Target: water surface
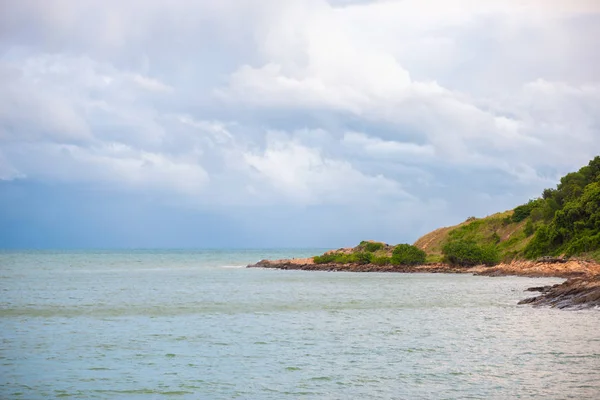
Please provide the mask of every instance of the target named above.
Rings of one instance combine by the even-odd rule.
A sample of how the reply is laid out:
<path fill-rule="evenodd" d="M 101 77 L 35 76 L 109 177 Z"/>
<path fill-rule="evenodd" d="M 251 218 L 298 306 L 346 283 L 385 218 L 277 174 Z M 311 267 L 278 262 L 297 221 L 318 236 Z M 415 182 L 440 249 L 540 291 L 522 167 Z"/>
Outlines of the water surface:
<path fill-rule="evenodd" d="M 260 259 L 311 255 L 322 251 L 308 250 L 248 251 L 0 252 L 0 398 L 40 399 L 66 397 L 76 398 L 293 399 L 298 397 L 320 399 L 366 398 L 381 399 L 505 399 L 509 398 L 600 399 L 600 311 L 573 312 L 517 306 L 517 301 L 529 295 L 524 288 L 558 282 L 562 280 L 512 277 L 493 278 L 464 275 L 306 272 L 235 268 Z"/>

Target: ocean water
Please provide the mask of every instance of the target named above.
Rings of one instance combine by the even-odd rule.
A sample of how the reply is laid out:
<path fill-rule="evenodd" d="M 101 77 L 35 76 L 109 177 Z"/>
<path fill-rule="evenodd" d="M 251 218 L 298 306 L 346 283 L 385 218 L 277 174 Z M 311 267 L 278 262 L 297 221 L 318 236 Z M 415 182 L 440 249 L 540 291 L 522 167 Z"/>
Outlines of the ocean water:
<path fill-rule="evenodd" d="M 513 277 L 488 278 L 463 275 L 307 272 L 238 268 L 261 259 L 311 255 L 322 251 L 318 249 L 268 251 L 0 252 L 0 399 L 48 399 L 55 398 L 110 399 L 406 399 L 600 399 L 600 311 L 564 311 L 516 305 L 517 301 L 532 294 L 522 292 L 527 287 L 555 283 L 562 280 Z"/>

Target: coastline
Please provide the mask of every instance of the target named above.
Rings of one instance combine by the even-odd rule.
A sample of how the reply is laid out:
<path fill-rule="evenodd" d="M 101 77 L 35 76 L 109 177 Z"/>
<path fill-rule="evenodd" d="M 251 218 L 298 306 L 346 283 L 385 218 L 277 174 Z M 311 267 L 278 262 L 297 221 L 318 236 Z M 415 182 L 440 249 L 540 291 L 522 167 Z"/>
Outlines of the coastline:
<path fill-rule="evenodd" d="M 250 264 L 246 268 L 261 268 L 287 270 L 322 271 L 337 272 L 378 272 L 401 273 L 458 273 L 489 276 L 557 277 L 567 279 L 563 283 L 552 286 L 533 287 L 526 290 L 542 294 L 522 300 L 517 304 L 530 304 L 537 307 L 544 306 L 561 309 L 583 309 L 600 308 L 600 264 L 585 260 L 547 261 L 516 261 L 509 263 L 505 263 L 490 267 L 482 265 L 468 268 L 453 266 L 441 263 L 421 265 L 392 265 L 358 264 L 354 263 L 344 264 L 331 263 L 321 264 L 315 264 L 312 258 L 297 259 L 262 260 L 255 264 Z"/>

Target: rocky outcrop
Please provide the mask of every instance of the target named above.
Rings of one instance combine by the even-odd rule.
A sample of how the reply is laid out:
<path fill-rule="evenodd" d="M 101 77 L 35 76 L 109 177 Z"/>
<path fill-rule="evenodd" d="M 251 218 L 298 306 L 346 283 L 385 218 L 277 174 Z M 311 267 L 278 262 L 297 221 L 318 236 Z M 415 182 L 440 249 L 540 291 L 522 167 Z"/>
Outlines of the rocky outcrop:
<path fill-rule="evenodd" d="M 511 275 L 533 277 L 558 277 L 569 278 L 564 283 L 552 286 L 533 287 L 526 290 L 541 292 L 539 296 L 534 297 L 523 300 L 518 304 L 530 304 L 536 306 L 546 306 L 564 309 L 600 308 L 600 264 L 594 262 L 582 260 L 562 260 L 556 263 L 546 259 L 535 261 L 517 261 L 506 264 L 500 264 L 492 267 L 480 266 L 468 268 L 456 267 L 441 263 L 411 266 L 380 265 L 370 264 L 358 264 L 354 263 L 346 264 L 331 263 L 327 264 L 314 264 L 312 257 L 302 259 L 264 260 L 248 266 L 250 268 L 265 268 L 287 270 L 327 271 L 367 272 L 424 273 L 469 273 L 477 275 L 494 276 L 504 276 Z"/>
<path fill-rule="evenodd" d="M 582 278 L 571 278 L 561 284 L 550 286 L 530 288 L 529 291 L 540 291 L 541 295 L 523 300 L 517 304 L 530 304 L 536 306 L 547 306 L 562 309 L 581 309 L 600 308 L 600 275 Z"/>
<path fill-rule="evenodd" d="M 284 260 L 277 260 L 273 261 L 267 260 L 262 260 L 255 264 L 248 265 L 247 268 L 265 268 L 285 270 L 325 271 L 367 272 L 385 272 L 408 273 L 468 273 L 470 270 L 460 267 L 454 267 L 444 264 L 434 264 L 410 266 L 411 265 L 390 265 L 358 264 L 354 263 L 342 264 L 336 263 L 316 264 L 309 258 L 310 262 L 304 262 L 308 259 L 288 259 Z"/>
<path fill-rule="evenodd" d="M 452 266 L 447 264 L 440 263 L 412 266 L 404 266 L 365 264 L 358 264 L 354 263 L 346 264 L 331 263 L 323 264 L 315 264 L 312 258 L 304 258 L 300 259 L 262 260 L 247 267 L 267 268 L 289 270 L 336 271 L 365 272 L 403 272 L 407 273 L 420 272 L 455 273 L 469 273 L 477 275 L 494 276 L 506 276 L 511 275 L 533 277 L 560 277 L 567 278 L 600 275 L 600 264 L 588 261 L 578 260 L 572 260 L 557 263 L 528 261 L 517 261 L 498 265 L 491 267 L 483 265 L 468 268 Z"/>
<path fill-rule="evenodd" d="M 550 262 L 545 260 L 533 261 L 520 260 L 509 263 L 505 263 L 490 267 L 481 266 L 473 267 L 470 271 L 476 275 L 497 276 L 504 276 L 509 275 L 533 277 L 557 277 L 568 278 L 588 276 L 600 275 L 600 264 L 594 262 L 583 260 L 572 259 L 570 260 L 562 260 L 559 262 Z"/>
<path fill-rule="evenodd" d="M 568 260 L 568 258 L 560 257 L 546 256 L 544 256 L 539 258 L 535 261 L 538 263 L 566 263 Z"/>

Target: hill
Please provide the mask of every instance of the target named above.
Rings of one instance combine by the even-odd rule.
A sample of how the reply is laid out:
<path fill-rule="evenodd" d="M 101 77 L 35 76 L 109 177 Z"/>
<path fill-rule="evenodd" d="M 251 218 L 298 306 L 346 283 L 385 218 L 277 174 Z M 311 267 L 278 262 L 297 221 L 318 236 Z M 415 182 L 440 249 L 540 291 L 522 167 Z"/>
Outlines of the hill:
<path fill-rule="evenodd" d="M 456 226 L 440 228 L 421 237 L 413 245 L 405 244 L 391 245 L 373 241 L 364 241 L 354 248 L 345 248 L 329 251 L 322 255 L 303 259 L 263 260 L 247 267 L 273 268 L 287 270 L 368 272 L 437 273 L 469 273 L 492 276 L 509 275 L 534 276 L 557 276 L 570 278 L 562 284 L 527 289 L 542 292 L 538 296 L 523 300 L 519 304 L 547 305 L 552 307 L 573 309 L 594 308 L 600 306 L 600 155 L 586 166 L 563 177 L 555 189 L 545 189 L 541 196 L 511 210 L 480 218 L 471 217 Z"/>
<path fill-rule="evenodd" d="M 286 268 L 337 269 L 357 268 L 362 271 L 372 270 L 401 271 L 417 270 L 416 266 L 429 266 L 437 271 L 441 264 L 451 268 L 503 265 L 510 270 L 507 265 L 516 262 L 530 260 L 553 264 L 566 262 L 568 258 L 576 257 L 582 262 L 586 260 L 600 261 L 600 155 L 578 171 L 565 175 L 555 189 L 546 189 L 539 198 L 533 199 L 511 210 L 480 218 L 471 217 L 456 226 L 440 228 L 421 237 L 413 245 L 405 244 L 391 245 L 373 241 L 363 241 L 357 247 L 332 250 L 308 260 L 279 260 L 268 264 L 276 267 L 280 265 Z M 527 269 L 533 265 L 520 263 L 519 269 Z M 583 272 L 589 268 L 582 264 Z"/>
<path fill-rule="evenodd" d="M 438 229 L 425 235 L 417 240 L 414 245 L 427 253 L 427 260 L 431 262 L 440 261 L 452 261 L 452 252 L 459 254 L 458 263 L 473 264 L 484 259 L 469 261 L 469 257 L 475 254 L 490 260 L 484 263 L 508 262 L 518 259 L 536 259 L 544 256 L 549 257 L 575 256 L 600 261 L 600 155 L 576 172 L 570 173 L 562 178 L 556 188 L 544 190 L 541 197 L 532 200 L 511 210 L 481 218 L 471 217 L 462 223 L 455 226 Z"/>

